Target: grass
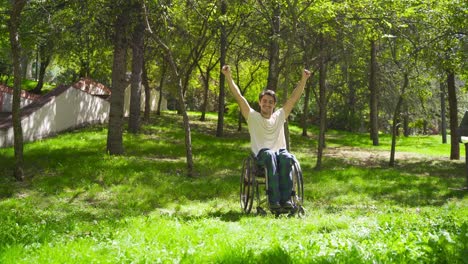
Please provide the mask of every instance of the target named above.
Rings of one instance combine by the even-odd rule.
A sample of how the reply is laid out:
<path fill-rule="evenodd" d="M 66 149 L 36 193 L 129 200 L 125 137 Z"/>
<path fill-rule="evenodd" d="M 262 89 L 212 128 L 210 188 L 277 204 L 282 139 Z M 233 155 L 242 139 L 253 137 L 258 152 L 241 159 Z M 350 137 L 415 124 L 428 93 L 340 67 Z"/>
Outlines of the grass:
<path fill-rule="evenodd" d="M 389 151 L 389 136 L 382 135 L 380 147 L 371 147 L 366 135 L 330 131 L 327 135 L 328 145 L 322 171 L 314 171 L 316 137 L 305 138 L 300 136 L 300 128 L 291 125 L 291 147 L 300 161 L 305 177 L 305 206 L 308 214 L 302 218 L 246 215 L 241 212 L 238 200 L 238 185 L 241 161 L 249 152 L 248 133 L 236 131 L 235 121 L 227 120 L 224 138 L 215 137 L 216 115 L 208 115 L 208 121 L 199 123 L 197 113 L 191 113 L 193 149 L 197 178 L 186 177 L 184 140 L 181 117 L 168 112 L 145 124 L 140 135 L 124 134 L 125 156 L 111 157 L 105 154 L 107 128 L 98 126 L 25 145 L 26 181 L 20 184 L 11 180 L 12 148 L 0 149 L 0 238 L 0 263 L 468 263 L 468 200 L 465 192 L 458 189 L 465 184 L 463 162 L 448 160 L 449 148 L 433 136 L 402 138 L 398 141 L 397 150 L 417 154 L 398 161 L 396 168 L 387 167 L 385 158 L 370 161 L 359 157 L 359 153 Z M 354 156 L 327 155 L 350 149 L 354 150 Z"/>

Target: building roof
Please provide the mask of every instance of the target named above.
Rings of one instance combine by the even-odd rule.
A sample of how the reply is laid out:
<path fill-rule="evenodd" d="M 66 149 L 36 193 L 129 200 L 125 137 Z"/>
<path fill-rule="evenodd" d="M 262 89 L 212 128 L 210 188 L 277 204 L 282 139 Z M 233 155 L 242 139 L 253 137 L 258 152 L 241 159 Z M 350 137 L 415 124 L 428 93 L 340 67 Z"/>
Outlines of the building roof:
<path fill-rule="evenodd" d="M 72 85 L 75 88 L 79 89 L 92 95 L 109 96 L 110 96 L 111 92 L 109 88 L 104 85 L 93 80 L 88 78 L 81 78 L 79 81 Z"/>
<path fill-rule="evenodd" d="M 41 96 L 36 94 L 30 93 L 24 90 L 22 90 L 20 96 L 23 98 L 32 100 L 36 100 L 40 98 Z M 4 93 L 13 94 L 14 89 L 10 87 L 3 84 L 0 84 L 0 93 Z"/>

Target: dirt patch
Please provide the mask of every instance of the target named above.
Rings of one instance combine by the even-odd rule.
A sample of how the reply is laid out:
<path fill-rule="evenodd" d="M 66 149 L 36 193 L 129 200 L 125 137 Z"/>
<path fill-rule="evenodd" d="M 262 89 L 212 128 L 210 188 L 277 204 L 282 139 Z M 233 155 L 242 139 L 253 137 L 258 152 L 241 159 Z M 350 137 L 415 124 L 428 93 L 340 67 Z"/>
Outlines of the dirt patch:
<path fill-rule="evenodd" d="M 325 149 L 324 155 L 328 157 L 346 160 L 349 163 L 357 165 L 368 166 L 380 166 L 383 164 L 387 164 L 390 160 L 390 151 L 374 150 L 365 150 L 357 148 L 347 147 L 334 147 Z M 450 161 L 449 156 L 445 157 L 439 156 L 426 155 L 422 154 L 406 152 L 395 152 L 395 162 L 408 162 L 435 161 Z M 455 162 L 464 162 L 464 158 L 460 160 Z"/>

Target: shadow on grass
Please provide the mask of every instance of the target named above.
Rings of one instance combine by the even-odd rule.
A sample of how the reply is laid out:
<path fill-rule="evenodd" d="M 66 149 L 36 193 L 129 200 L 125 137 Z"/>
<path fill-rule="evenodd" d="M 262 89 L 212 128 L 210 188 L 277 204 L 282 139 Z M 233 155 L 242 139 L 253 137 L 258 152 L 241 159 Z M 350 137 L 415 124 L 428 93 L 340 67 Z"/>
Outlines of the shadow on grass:
<path fill-rule="evenodd" d="M 252 218 L 257 216 L 254 214 L 247 214 L 242 212 L 239 207 L 239 210 L 233 211 L 235 210 L 224 211 L 226 210 L 219 210 L 208 212 L 208 213 L 201 216 L 195 216 L 187 214 L 176 214 L 177 219 L 182 219 L 186 221 L 189 221 L 197 219 L 216 218 L 222 221 L 227 222 L 237 222 L 244 218 Z"/>
<path fill-rule="evenodd" d="M 229 137 L 218 138 L 214 136 L 214 122 L 194 122 L 193 141 L 194 156 L 198 178 L 186 178 L 185 148 L 180 116 L 169 115 L 160 117 L 152 117 L 151 121 L 144 125 L 140 135 L 124 135 L 125 156 L 108 156 L 105 152 L 106 134 L 101 127 L 64 134 L 57 138 L 33 144 L 25 152 L 25 168 L 29 177 L 26 183 L 19 184 L 5 178 L 0 179 L 0 199 L 14 196 L 18 197 L 33 193 L 42 204 L 51 204 L 61 199 L 66 201 L 56 207 L 69 218 L 98 219 L 118 218 L 150 213 L 157 208 L 164 208 L 172 204 L 188 204 L 193 201 L 210 202 L 213 198 L 224 199 L 237 198 L 240 172 L 243 160 L 249 153 L 247 131 L 237 132 L 234 125 L 225 130 Z M 315 141 L 293 135 L 293 141 L 299 154 L 311 157 L 301 161 L 305 181 L 306 201 L 323 200 L 332 205 L 337 198 L 363 194 L 377 202 L 398 204 L 408 206 L 442 205 L 452 198 L 462 198 L 466 193 L 453 190 L 463 183 L 463 165 L 439 161 L 402 161 L 397 168 L 389 168 L 385 166 L 369 168 L 348 164 L 349 160 L 328 158 L 324 159 L 324 171 L 318 172 L 313 169 L 311 149 Z M 208 217 L 217 217 L 225 221 L 237 221 L 245 215 L 239 211 L 216 211 L 209 213 Z M 12 155 L 6 155 L 0 162 L 3 175 L 11 174 Z"/>
<path fill-rule="evenodd" d="M 247 131 L 237 132 L 232 125 L 225 130 L 226 137 L 215 137 L 214 122 L 194 122 L 192 135 L 195 165 L 199 177 L 187 178 L 186 171 L 184 137 L 180 118 L 175 114 L 151 119 L 149 123 L 144 125 L 140 135 L 124 134 L 125 156 L 110 156 L 106 154 L 106 131 L 103 126 L 63 134 L 55 138 L 29 144 L 25 147 L 25 169 L 28 179 L 23 183 L 14 182 L 11 177 L 0 177 L 0 230 L 0 247 L 19 242 L 26 244 L 49 241 L 58 234 L 76 233 L 77 226 L 98 225 L 101 221 L 122 224 L 122 219 L 147 215 L 162 209 L 187 205 L 187 212 L 175 212 L 174 217 L 189 221 L 194 219 L 215 218 L 228 222 L 237 222 L 250 217 L 259 217 L 254 214 L 245 214 L 237 207 L 207 209 L 214 199 L 221 200 L 220 204 L 232 204 L 230 200 L 238 199 L 240 171 L 243 159 L 249 154 Z M 452 190 L 463 183 L 463 165 L 446 162 L 401 162 L 397 168 L 389 168 L 385 166 L 368 168 L 349 164 L 347 159 L 325 159 L 324 170 L 319 172 L 313 170 L 315 140 L 292 135 L 294 151 L 306 158 L 300 160 L 304 174 L 306 202 L 325 201 L 324 206 L 334 213 L 346 208 L 340 200 L 356 197 L 344 205 L 359 206 L 359 195 L 364 194 L 379 205 L 389 203 L 406 206 L 443 205 L 453 198 L 460 198 L 465 194 Z M 12 175 L 13 154 L 11 149 L 6 150 L 1 149 L 0 172 L 3 176 Z M 285 263 L 291 260 L 284 248 L 273 248 L 269 251 L 263 252 L 261 257 L 267 261 L 277 259 Z M 31 230 L 25 233 L 23 227 Z"/>
<path fill-rule="evenodd" d="M 315 189 L 319 193 L 320 199 L 325 200 L 342 200 L 345 204 L 347 197 L 370 197 L 372 201 L 362 201 L 362 203 L 376 201 L 386 204 L 394 204 L 413 207 L 426 206 L 441 206 L 445 204 L 451 199 L 462 199 L 468 192 L 458 190 L 465 185 L 465 178 L 463 174 L 464 164 L 449 161 L 425 160 L 413 161 L 415 160 L 400 161 L 398 166 L 391 168 L 387 166 L 369 168 L 356 166 L 352 164 L 348 164 L 346 160 L 341 159 L 327 158 L 324 163 L 325 170 L 319 172 L 311 170 L 311 178 L 305 178 L 306 190 L 313 192 L 308 185 L 312 185 L 311 189 L 317 186 L 333 186 L 332 188 L 319 190 Z M 309 167 L 303 165 L 303 170 L 308 171 Z M 357 202 L 351 199 L 350 203 Z"/>

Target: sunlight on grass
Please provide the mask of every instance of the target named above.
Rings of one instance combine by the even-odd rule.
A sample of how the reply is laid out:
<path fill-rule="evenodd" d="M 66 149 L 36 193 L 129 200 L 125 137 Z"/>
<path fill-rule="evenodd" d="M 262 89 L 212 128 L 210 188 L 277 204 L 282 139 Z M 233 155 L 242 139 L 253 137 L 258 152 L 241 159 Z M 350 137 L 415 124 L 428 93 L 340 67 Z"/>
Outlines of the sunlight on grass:
<path fill-rule="evenodd" d="M 25 145 L 25 160 L 26 182 L 18 183 L 8 176 L 12 174 L 13 153 L 11 148 L 0 149 L 0 209 L 0 263 L 463 263 L 468 253 L 468 199 L 465 192 L 459 190 L 465 183 L 463 162 L 440 158 L 448 155 L 448 148 L 432 136 L 400 138 L 396 149 L 418 155 L 402 160 L 393 168 L 386 166 L 386 156 L 375 155 L 375 151 L 388 151 L 389 137 L 382 135 L 380 147 L 372 147 L 366 135 L 332 131 L 327 137 L 328 145 L 322 171 L 314 170 L 316 159 L 315 127 L 308 138 L 302 137 L 300 128 L 291 125 L 291 148 L 299 160 L 304 174 L 306 215 L 302 217 L 244 215 L 239 206 L 239 180 L 241 161 L 250 153 L 246 127 L 238 133 L 235 119 L 226 121 L 225 137 L 216 137 L 216 114 L 208 113 L 206 122 L 198 121 L 199 113 L 191 112 L 193 149 L 197 178 L 186 178 L 185 152 L 181 117 L 172 112 L 166 112 L 160 117 L 152 116 L 150 123 L 145 123 L 139 135 L 124 134 L 125 155 L 109 157 L 105 152 L 107 132 L 105 126 L 97 126 L 62 134 L 56 137 Z"/>

